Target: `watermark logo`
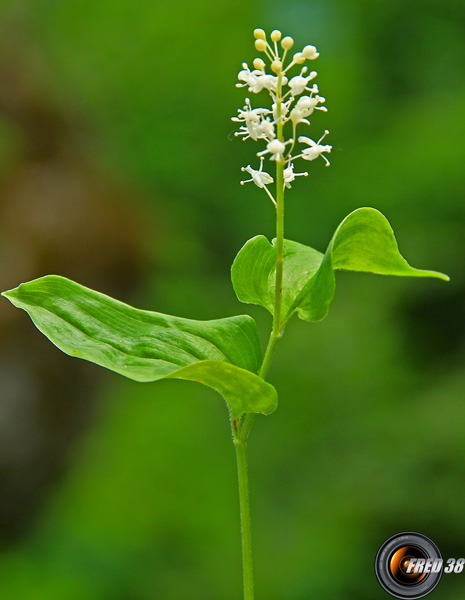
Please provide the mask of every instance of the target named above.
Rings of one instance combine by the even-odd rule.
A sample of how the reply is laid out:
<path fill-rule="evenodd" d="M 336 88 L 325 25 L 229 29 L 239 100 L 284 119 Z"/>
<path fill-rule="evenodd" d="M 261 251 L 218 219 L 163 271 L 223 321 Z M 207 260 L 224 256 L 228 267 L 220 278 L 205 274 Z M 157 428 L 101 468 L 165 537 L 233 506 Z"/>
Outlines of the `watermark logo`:
<path fill-rule="evenodd" d="M 440 552 L 434 542 L 423 534 L 412 532 L 403 532 L 392 536 L 381 545 L 376 556 L 375 569 L 377 579 L 385 591 L 396 598 L 414 600 L 421 598 L 427 595 L 438 585 L 443 573 L 458 573 L 462 571 L 465 563 L 465 559 L 448 559 L 446 568 Z"/>

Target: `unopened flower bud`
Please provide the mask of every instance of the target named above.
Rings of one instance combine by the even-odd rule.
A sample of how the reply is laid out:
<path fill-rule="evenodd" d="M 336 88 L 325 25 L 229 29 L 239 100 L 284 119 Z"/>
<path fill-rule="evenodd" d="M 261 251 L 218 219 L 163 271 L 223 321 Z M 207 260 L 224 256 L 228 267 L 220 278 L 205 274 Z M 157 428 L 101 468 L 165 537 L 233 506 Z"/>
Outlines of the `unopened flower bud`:
<path fill-rule="evenodd" d="M 294 43 L 293 37 L 287 36 L 281 40 L 281 45 L 284 50 L 289 50 L 293 47 Z"/>
<path fill-rule="evenodd" d="M 260 58 L 256 58 L 255 60 L 254 58 L 253 64 L 254 68 L 260 70 L 264 70 L 265 66 L 265 62 L 261 59 Z"/>
<path fill-rule="evenodd" d="M 271 64 L 271 68 L 274 73 L 277 74 L 281 73 L 282 69 L 282 62 L 279 60 L 274 60 Z"/>
<path fill-rule="evenodd" d="M 260 52 L 264 52 L 266 49 L 267 45 L 265 40 L 261 38 L 257 38 L 255 42 L 255 46 L 256 50 Z"/>
<path fill-rule="evenodd" d="M 278 30 L 273 30 L 271 33 L 271 39 L 273 42 L 277 42 L 280 40 L 281 40 L 282 35 L 280 31 Z"/>
<path fill-rule="evenodd" d="M 297 64 L 301 64 L 305 62 L 305 58 L 301 52 L 298 52 L 294 54 L 293 58 L 293 62 Z"/>
<path fill-rule="evenodd" d="M 319 55 L 315 46 L 311 45 L 306 45 L 308 46 L 305 46 L 302 52 L 302 54 L 306 59 L 311 60 L 317 58 Z"/>
<path fill-rule="evenodd" d="M 255 39 L 259 39 L 266 40 L 266 34 L 264 30 L 258 28 L 254 30 L 254 35 Z"/>

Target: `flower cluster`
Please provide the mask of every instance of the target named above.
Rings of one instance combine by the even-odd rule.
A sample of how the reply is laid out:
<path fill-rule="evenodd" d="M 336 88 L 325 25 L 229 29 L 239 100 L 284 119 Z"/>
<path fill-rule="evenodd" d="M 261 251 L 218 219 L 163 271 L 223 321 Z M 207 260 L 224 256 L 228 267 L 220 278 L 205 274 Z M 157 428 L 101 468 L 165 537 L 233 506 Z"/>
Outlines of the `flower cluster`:
<path fill-rule="evenodd" d="M 317 84 L 313 82 L 317 75 L 316 71 L 310 71 L 304 63 L 318 58 L 319 54 L 314 46 L 306 45 L 301 52 L 296 52 L 285 67 L 287 55 L 295 43 L 289 35 L 283 38 L 280 31 L 274 29 L 269 43 L 263 29 L 256 29 L 254 33 L 256 49 L 264 54 L 270 65 L 271 74 L 266 71 L 267 65 L 262 58 L 255 58 L 252 71 L 246 63 L 242 63 L 242 69 L 239 73 L 237 87 L 246 87 L 249 93 L 257 94 L 265 90 L 271 95 L 271 108 L 253 108 L 250 98 L 246 98 L 244 106 L 232 120 L 241 125 L 234 135 L 255 141 L 264 140 L 266 147 L 256 155 L 261 159 L 258 171 L 249 165 L 242 169 L 252 177 L 240 183 L 252 182 L 266 191 L 274 203 L 277 204 L 266 186 L 274 182 L 273 177 L 263 169 L 265 157 L 276 162 L 277 167 L 282 173 L 283 186 L 289 188 L 297 176 L 307 176 L 308 172 L 294 173 L 294 161 L 299 158 L 308 161 L 314 160 L 320 156 L 325 160 L 327 167 L 330 163 L 325 154 L 330 153 L 333 146 L 321 144 L 328 131 L 317 141 L 302 135 L 297 138 L 296 130 L 299 125 L 310 125 L 309 118 L 315 110 L 326 111 L 325 98 L 320 96 Z M 290 76 L 290 71 L 298 65 L 302 65 L 300 73 Z M 286 140 L 284 134 L 285 128 L 292 128 L 292 135 Z M 296 143 L 303 144 L 304 147 L 293 155 Z"/>

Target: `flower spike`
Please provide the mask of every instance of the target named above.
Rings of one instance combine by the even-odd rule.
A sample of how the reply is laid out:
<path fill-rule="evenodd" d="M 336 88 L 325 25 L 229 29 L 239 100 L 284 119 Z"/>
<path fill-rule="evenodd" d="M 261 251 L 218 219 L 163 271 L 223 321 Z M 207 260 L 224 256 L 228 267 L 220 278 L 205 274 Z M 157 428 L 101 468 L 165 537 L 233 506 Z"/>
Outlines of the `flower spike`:
<path fill-rule="evenodd" d="M 275 204 L 275 200 L 267 186 L 281 180 L 283 188 L 276 190 L 276 198 L 280 197 L 285 187 L 290 189 L 297 176 L 308 176 L 307 172 L 298 173 L 294 172 L 295 161 L 300 158 L 308 162 L 312 161 L 321 156 L 329 167 L 329 159 L 325 156 L 331 152 L 333 146 L 321 144 L 327 132 L 317 141 L 304 135 L 299 135 L 300 129 L 311 125 L 309 117 L 318 111 L 326 113 L 325 98 L 320 94 L 318 86 L 314 81 L 318 73 L 305 66 L 305 62 L 316 60 L 319 54 L 315 46 L 308 44 L 300 51 L 296 51 L 291 58 L 288 53 L 294 46 L 294 40 L 275 29 L 268 36 L 263 29 L 254 29 L 255 47 L 262 55 L 254 59 L 251 67 L 244 61 L 238 75 L 237 88 L 246 88 L 249 92 L 257 95 L 266 92 L 272 101 L 254 109 L 249 98 L 245 98 L 245 104 L 232 119 L 240 127 L 234 134 L 244 140 L 248 139 L 265 144 L 257 154 L 260 159 L 260 166 L 258 170 L 248 165 L 242 169 L 249 174 L 251 178 L 240 183 L 252 182 L 260 188 L 265 190 Z M 263 169 L 265 160 L 273 161 L 276 165 L 277 175 L 275 179 Z M 291 71 L 299 69 L 296 65 L 303 65 L 297 73 Z"/>

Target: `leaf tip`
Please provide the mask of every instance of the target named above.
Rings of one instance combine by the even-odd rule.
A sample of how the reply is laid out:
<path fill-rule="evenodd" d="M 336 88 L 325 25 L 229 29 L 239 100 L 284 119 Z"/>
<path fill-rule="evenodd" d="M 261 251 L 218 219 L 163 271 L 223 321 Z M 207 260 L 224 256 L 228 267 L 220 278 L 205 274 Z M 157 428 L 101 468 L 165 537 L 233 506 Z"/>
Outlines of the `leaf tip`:
<path fill-rule="evenodd" d="M 435 271 L 426 271 L 427 275 L 428 276 L 433 277 L 437 279 L 439 279 L 443 281 L 448 282 L 450 281 L 450 277 L 448 275 L 441 272 Z"/>
<path fill-rule="evenodd" d="M 18 288 L 12 288 L 14 289 L 7 290 L 3 292 L 0 293 L 0 295 L 4 297 L 10 301 L 12 301 L 13 298 L 15 298 L 15 292 L 16 292 Z"/>

